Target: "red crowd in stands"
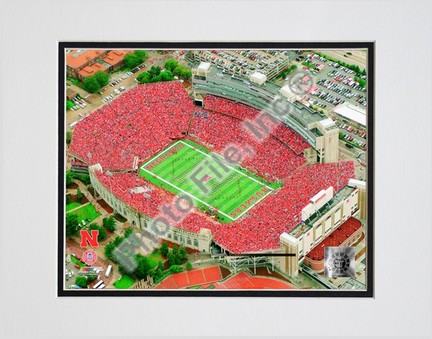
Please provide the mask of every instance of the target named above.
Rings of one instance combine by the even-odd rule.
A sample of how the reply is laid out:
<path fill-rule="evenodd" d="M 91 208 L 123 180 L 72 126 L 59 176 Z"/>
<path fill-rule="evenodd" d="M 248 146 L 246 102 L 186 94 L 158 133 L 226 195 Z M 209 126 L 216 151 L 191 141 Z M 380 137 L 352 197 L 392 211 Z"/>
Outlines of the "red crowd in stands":
<path fill-rule="evenodd" d="M 349 179 L 354 176 L 354 166 L 353 161 L 333 164 L 318 164 L 300 168 L 296 171 L 292 177 L 284 180 L 284 186 L 274 194 L 269 196 L 251 209 L 245 217 L 235 222 L 226 224 L 217 223 L 206 215 L 197 211 L 188 215 L 180 224 L 175 226 L 197 233 L 203 228 L 207 228 L 211 230 L 215 241 L 220 245 L 233 253 L 238 253 L 267 250 L 279 247 L 279 237 L 281 233 L 290 231 L 299 223 L 301 210 L 309 203 L 309 199 L 322 189 L 331 186 L 338 190 L 347 184 Z M 116 173 L 111 176 L 105 173 L 97 173 L 98 178 L 104 186 L 111 190 L 115 196 L 142 213 L 151 217 L 156 217 L 162 204 L 170 204 L 173 198 L 172 194 L 148 182 L 135 173 L 129 173 Z M 146 193 L 135 193 L 131 190 L 137 187 L 151 188 Z"/>
<path fill-rule="evenodd" d="M 106 105 L 78 123 L 74 131 L 69 152 L 89 164 L 100 163 L 103 169 L 119 170 L 124 169 L 132 169 L 134 158 L 138 157 L 139 163 L 150 157 L 170 144 L 173 138 L 181 137 L 181 133 L 187 130 L 190 117 L 195 107 L 180 82 L 163 82 L 150 85 L 136 87 L 130 90 L 114 101 Z"/>
<path fill-rule="evenodd" d="M 241 165 L 268 179 L 283 181 L 283 187 L 263 200 L 253 208 L 240 220 L 226 224 L 216 222 L 206 215 L 197 211 L 188 215 L 178 227 L 197 233 L 202 228 L 210 229 L 216 242 L 231 252 L 236 253 L 257 251 L 278 248 L 280 234 L 292 230 L 300 221 L 300 214 L 311 198 L 322 189 L 333 186 L 336 191 L 345 186 L 350 178 L 354 177 L 354 163 L 350 162 L 304 166 L 305 160 L 301 152 L 309 146 L 296 132 L 279 125 L 273 130 L 272 135 L 261 142 L 253 137 L 241 124 L 244 119 L 252 120 L 260 113 L 252 108 L 223 99 L 207 96 L 205 100 L 206 109 L 196 108 L 179 82 L 163 82 L 149 85 L 141 85 L 125 93 L 118 99 L 98 110 L 78 123 L 74 131 L 69 153 L 90 164 L 100 163 L 104 171 L 131 169 L 135 156 L 139 164 L 171 144 L 174 138 L 182 137 L 182 132 L 188 131 L 189 138 L 203 144 L 212 151 L 220 153 L 227 145 L 247 146 L 255 151 L 255 155 L 245 160 Z M 101 183 L 127 204 L 150 217 L 155 217 L 159 212 L 160 205 L 171 203 L 173 195 L 141 178 L 137 172 L 121 173 L 114 172 L 112 176 L 105 173 L 96 174 Z M 152 190 L 142 193 L 135 193 L 131 190 L 137 187 L 148 187 Z"/>

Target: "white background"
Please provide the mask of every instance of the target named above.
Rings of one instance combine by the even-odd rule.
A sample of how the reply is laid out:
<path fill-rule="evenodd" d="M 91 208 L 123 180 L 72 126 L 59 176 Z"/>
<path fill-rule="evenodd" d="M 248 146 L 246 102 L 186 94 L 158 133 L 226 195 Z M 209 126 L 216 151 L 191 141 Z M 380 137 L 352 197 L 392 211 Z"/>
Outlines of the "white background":
<path fill-rule="evenodd" d="M 237 335 L 303 335 L 431 334 L 431 78 L 432 6 L 426 2 L 364 1 L 302 2 L 211 2 L 95 1 L 11 1 L 1 7 L 1 98 L 1 151 L 0 174 L 1 179 L 0 278 L 0 334 L 80 335 L 232 334 Z M 375 299 L 229 298 L 56 298 L 57 220 L 57 46 L 58 40 L 67 41 L 271 41 L 376 41 L 376 103 L 375 234 L 376 271 Z"/>

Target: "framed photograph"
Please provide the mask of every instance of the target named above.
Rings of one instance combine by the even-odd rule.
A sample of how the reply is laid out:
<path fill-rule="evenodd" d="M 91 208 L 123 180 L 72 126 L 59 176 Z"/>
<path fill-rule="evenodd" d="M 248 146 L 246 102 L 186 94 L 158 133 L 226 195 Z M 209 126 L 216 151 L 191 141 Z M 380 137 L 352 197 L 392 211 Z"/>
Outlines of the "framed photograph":
<path fill-rule="evenodd" d="M 58 296 L 146 296 L 373 297 L 374 249 L 374 179 L 374 42 L 283 42 L 213 43 L 60 42 L 58 46 L 59 69 L 58 88 L 59 143 L 58 192 Z"/>

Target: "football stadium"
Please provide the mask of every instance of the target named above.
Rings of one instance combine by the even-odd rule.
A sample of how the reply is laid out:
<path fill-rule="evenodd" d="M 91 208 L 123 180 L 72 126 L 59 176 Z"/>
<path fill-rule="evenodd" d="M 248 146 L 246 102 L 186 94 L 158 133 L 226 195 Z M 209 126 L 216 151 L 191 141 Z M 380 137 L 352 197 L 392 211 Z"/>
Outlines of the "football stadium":
<path fill-rule="evenodd" d="M 350 218 L 360 216 L 360 207 L 365 198 L 365 184 L 355 179 L 354 161 L 338 161 L 338 129 L 332 120 L 319 114 L 300 104 L 286 88 L 271 88 L 264 84 L 240 83 L 234 79 L 225 80 L 212 74 L 214 68 L 202 63 L 193 70 L 192 93 L 188 93 L 180 81 L 174 81 L 137 85 L 98 109 L 75 125 L 68 153 L 72 166 L 88 167 L 92 186 L 99 197 L 137 228 L 151 232 L 148 222 L 157 216 L 162 205 L 169 205 L 177 194 L 184 194 L 193 201 L 193 209 L 179 223 L 172 226 L 162 238 L 167 241 L 216 256 L 237 270 L 259 262 L 258 256 L 242 257 L 243 253 L 263 254 L 262 261 L 289 275 L 297 275 L 301 265 L 310 251 Z M 262 112 L 277 95 L 293 109 L 278 123 L 269 121 L 269 133 L 265 139 L 259 139 L 245 127 L 245 121 L 253 123 L 262 118 Z M 224 163 L 224 151 L 234 145 L 254 151 L 237 163 Z M 269 253 L 290 253 L 291 257 L 269 257 Z"/>

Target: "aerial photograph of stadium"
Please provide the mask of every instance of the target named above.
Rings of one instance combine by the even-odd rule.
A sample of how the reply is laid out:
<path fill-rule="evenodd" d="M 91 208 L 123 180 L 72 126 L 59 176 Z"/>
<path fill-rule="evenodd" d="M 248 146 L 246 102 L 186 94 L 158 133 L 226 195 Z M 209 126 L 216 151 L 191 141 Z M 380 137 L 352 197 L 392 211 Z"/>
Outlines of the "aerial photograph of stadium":
<path fill-rule="evenodd" d="M 106 47 L 92 47 L 91 43 L 60 43 L 60 151 L 62 155 L 60 167 L 59 274 L 59 295 L 177 295 L 222 295 L 232 292 L 312 293 L 354 293 L 371 292 L 372 239 L 370 179 L 372 127 L 371 78 L 372 63 L 369 45 L 349 44 L 335 48 L 316 47 L 300 48 L 269 47 L 242 49 L 233 47 L 195 48 L 149 48 L 106 43 Z"/>

